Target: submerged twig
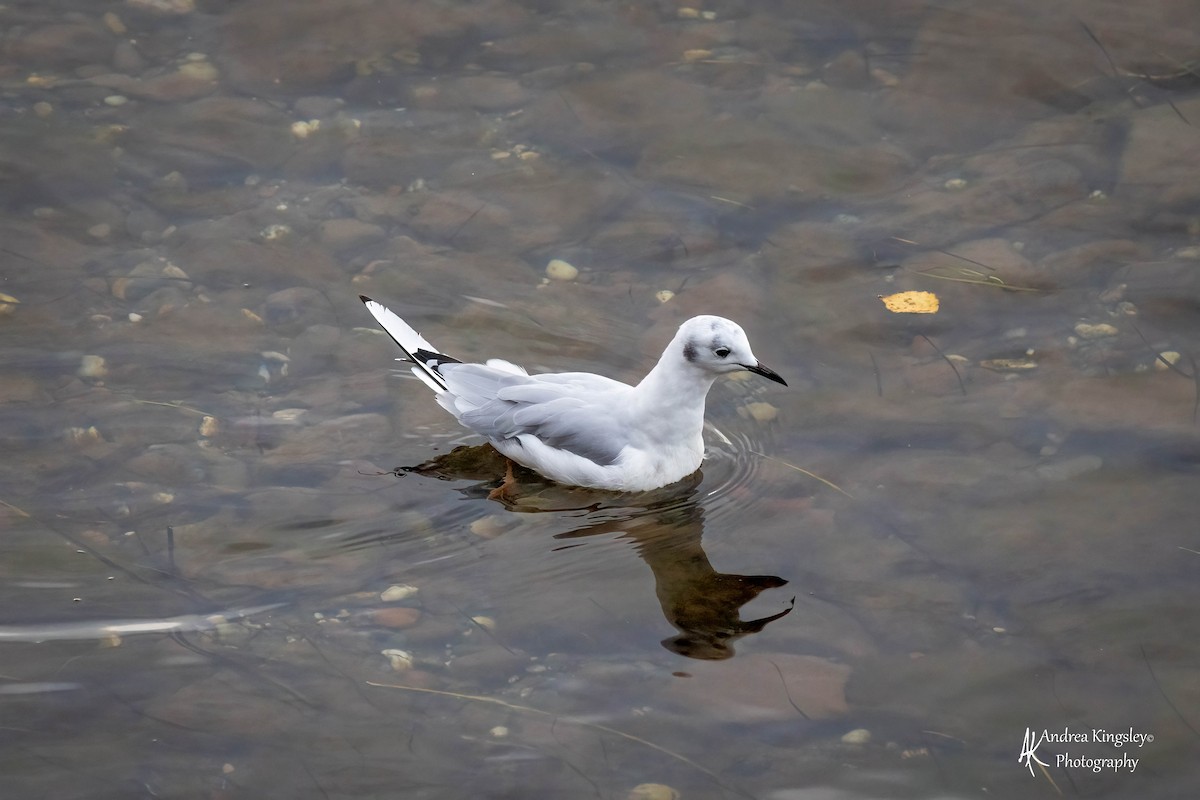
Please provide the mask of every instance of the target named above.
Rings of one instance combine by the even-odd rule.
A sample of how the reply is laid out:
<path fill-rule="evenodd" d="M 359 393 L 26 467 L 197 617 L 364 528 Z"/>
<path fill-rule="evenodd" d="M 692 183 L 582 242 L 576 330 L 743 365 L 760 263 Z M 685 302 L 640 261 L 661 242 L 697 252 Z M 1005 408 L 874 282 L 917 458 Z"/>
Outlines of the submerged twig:
<path fill-rule="evenodd" d="M 1110 54 L 1108 50 L 1086 23 L 1080 21 L 1080 25 L 1084 31 L 1100 50 L 1112 70 L 1114 78 L 1120 75 L 1120 71 Z"/>
<path fill-rule="evenodd" d="M 959 276 L 940 274 L 934 271 L 937 267 L 926 270 L 916 271 L 916 275 L 942 280 L 977 285 L 989 286 L 1006 290 L 1024 292 L 1038 292 L 1043 291 L 1034 287 L 1018 286 L 1006 283 L 999 277 L 985 274 L 981 272 L 967 268 L 958 268 Z"/>
<path fill-rule="evenodd" d="M 744 791 L 726 783 L 714 772 L 693 760 L 653 742 L 602 724 L 574 720 L 559 714 L 513 703 L 497 698 L 436 689 L 396 684 L 379 683 L 367 680 L 365 684 L 375 687 L 422 693 L 497 706 L 511 710 L 550 718 L 556 722 L 560 720 L 586 728 L 610 734 L 649 748 L 693 768 L 707 776 L 719 786 L 745 797 L 753 797 Z"/>
<path fill-rule="evenodd" d="M 877 390 L 877 395 L 882 398 L 883 396 L 882 380 L 880 371 L 876 360 L 872 352 L 868 350 L 868 354 L 872 364 Z"/>
<path fill-rule="evenodd" d="M 457 612 L 496 643 L 510 654 L 515 656 L 518 654 L 510 648 L 494 634 L 494 632 L 479 622 L 476 618 L 469 615 L 460 607 L 452 602 L 450 602 Z"/>
<path fill-rule="evenodd" d="M 485 201 L 462 222 L 453 232 L 448 239 L 449 242 L 453 242 L 459 233 L 489 204 Z"/>
<path fill-rule="evenodd" d="M 171 575 L 178 577 L 179 573 L 178 567 L 175 561 L 175 543 L 173 526 L 167 526 L 166 531 L 167 560 L 168 570 Z"/>
<path fill-rule="evenodd" d="M 1179 720 L 1198 738 L 1200 738 L 1200 732 L 1183 715 L 1175 704 L 1166 693 L 1156 675 L 1149 659 L 1144 645 L 1140 645 L 1139 648 L 1148 671 L 1156 688 L 1160 694 Z"/>
<path fill-rule="evenodd" d="M 730 204 L 753 211 L 756 210 L 753 206 L 734 200 L 720 196 L 714 195 L 709 195 L 710 199 Z"/>
<path fill-rule="evenodd" d="M 1171 100 L 1167 98 L 1166 103 L 1174 112 L 1182 122 L 1190 126 L 1193 125 L 1187 118 L 1179 107 Z"/>
<path fill-rule="evenodd" d="M 776 671 L 778 675 L 788 703 L 799 713 L 801 717 L 807 720 L 811 719 L 794 701 L 791 696 L 789 688 L 781 669 L 772 659 L 768 662 Z"/>
<path fill-rule="evenodd" d="M 816 480 L 849 498 L 854 500 L 854 497 L 840 487 L 828 480 L 816 474 L 783 460 L 752 449 L 748 451 L 755 455 L 774 461 L 801 473 Z"/>
<path fill-rule="evenodd" d="M 963 267 L 957 267 L 958 276 L 939 273 L 935 270 L 950 268 L 932 267 L 926 270 L 915 271 L 917 275 L 943 280 L 978 285 L 990 286 L 1007 290 L 1029 292 L 1039 292 L 1043 290 L 1034 287 L 1016 286 L 1007 283 L 1002 279 L 987 272 Z M 994 270 L 989 265 L 951 251 L 936 247 L 929 250 L 978 266 L 983 270 Z M 915 241 L 893 236 L 892 240 L 904 244 L 921 247 L 921 243 Z"/>
<path fill-rule="evenodd" d="M 1054 789 L 1059 796 L 1063 796 L 1063 792 L 1058 786 L 1050 774 L 1045 765 L 1040 762 L 1036 762 L 1041 772 Z"/>
<path fill-rule="evenodd" d="M 925 340 L 951 368 L 955 375 L 961 390 L 964 397 L 967 394 L 963 380 L 957 368 L 954 364 L 946 355 L 929 337 L 922 333 L 920 333 L 921 338 Z"/>
<path fill-rule="evenodd" d="M 1192 381 L 1195 387 L 1191 422 L 1196 423 L 1200 409 L 1200 369 L 1194 356 L 1190 352 L 1186 354 L 1193 370 L 1190 374 L 1184 371 L 1175 364 L 1166 359 L 1163 354 L 1158 352 L 1136 324 L 1129 322 L 1130 325 L 1150 351 L 1154 353 L 1156 362 L 1161 362 L 1167 369 Z"/>
<path fill-rule="evenodd" d="M 32 517 L 29 513 L 18 507 L 0 499 L 0 505 L 4 506 L 20 516 L 26 518 Z"/>
<path fill-rule="evenodd" d="M 186 411 L 205 416 L 217 416 L 205 411 L 179 403 L 144 400 L 137 398 L 133 398 L 134 402 L 140 404 L 162 406 Z"/>
<path fill-rule="evenodd" d="M 1192 373 L 1191 377 L 1195 387 L 1192 415 L 1192 421 L 1194 425 L 1197 420 L 1197 416 L 1200 411 L 1200 369 L 1194 356 L 1189 352 L 1187 355 L 1192 368 Z"/>

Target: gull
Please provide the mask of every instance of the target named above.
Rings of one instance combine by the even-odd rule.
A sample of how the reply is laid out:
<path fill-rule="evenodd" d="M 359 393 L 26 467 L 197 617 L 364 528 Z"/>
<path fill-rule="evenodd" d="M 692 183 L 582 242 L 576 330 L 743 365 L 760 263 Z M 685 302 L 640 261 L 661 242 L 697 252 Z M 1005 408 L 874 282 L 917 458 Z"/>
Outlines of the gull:
<path fill-rule="evenodd" d="M 705 454 L 702 435 L 706 394 L 720 375 L 747 370 L 786 386 L 785 380 L 755 357 L 742 327 L 727 319 L 706 314 L 684 321 L 656 364 L 636 386 L 588 372 L 530 374 L 523 368 L 499 358 L 481 363 L 464 363 L 440 352 L 391 310 L 370 298 L 359 295 L 369 312 L 402 350 L 415 376 L 436 393 L 436 401 L 465 427 L 483 437 L 505 457 L 561 484 L 624 492 L 646 491 L 675 483 L 698 470 Z"/>

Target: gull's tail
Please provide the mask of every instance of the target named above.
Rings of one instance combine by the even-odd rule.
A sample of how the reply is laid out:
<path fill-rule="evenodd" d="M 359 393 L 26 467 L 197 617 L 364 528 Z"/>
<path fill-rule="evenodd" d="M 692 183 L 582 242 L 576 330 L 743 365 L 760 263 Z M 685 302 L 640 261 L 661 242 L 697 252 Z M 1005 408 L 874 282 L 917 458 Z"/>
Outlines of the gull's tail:
<path fill-rule="evenodd" d="M 456 359 L 440 353 L 414 329 L 388 308 L 366 296 L 360 295 L 360 299 L 381 326 L 404 352 L 406 358 L 398 360 L 411 362 L 415 365 L 410 369 L 420 380 L 436 392 L 440 394 L 447 391 L 447 384 L 439 370 L 440 365 L 447 363 L 461 363 Z"/>

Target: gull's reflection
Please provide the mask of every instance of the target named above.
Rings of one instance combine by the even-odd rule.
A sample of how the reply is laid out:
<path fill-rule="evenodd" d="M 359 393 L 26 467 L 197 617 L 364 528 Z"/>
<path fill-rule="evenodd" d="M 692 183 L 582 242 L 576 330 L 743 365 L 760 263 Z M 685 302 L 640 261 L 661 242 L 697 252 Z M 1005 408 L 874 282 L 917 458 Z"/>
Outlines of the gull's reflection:
<path fill-rule="evenodd" d="M 582 526 L 555 536 L 560 541 L 613 533 L 631 541 L 654 575 L 656 593 L 667 621 L 680 633 L 661 642 L 669 650 L 689 658 L 717 660 L 733 657 L 736 640 L 764 629 L 766 625 L 790 613 L 795 602 L 776 614 L 752 620 L 741 620 L 740 609 L 765 590 L 786 585 L 786 579 L 771 575 L 741 575 L 716 572 L 703 548 L 704 509 L 698 497 L 699 473 L 662 489 L 632 495 L 562 486 L 545 480 L 533 472 L 517 467 L 498 493 L 495 479 L 463 490 L 469 495 L 496 499 L 514 513 L 586 511 Z M 486 479 L 506 472 L 505 457 L 486 446 L 459 448 L 432 461 L 403 471 L 450 479 Z"/>

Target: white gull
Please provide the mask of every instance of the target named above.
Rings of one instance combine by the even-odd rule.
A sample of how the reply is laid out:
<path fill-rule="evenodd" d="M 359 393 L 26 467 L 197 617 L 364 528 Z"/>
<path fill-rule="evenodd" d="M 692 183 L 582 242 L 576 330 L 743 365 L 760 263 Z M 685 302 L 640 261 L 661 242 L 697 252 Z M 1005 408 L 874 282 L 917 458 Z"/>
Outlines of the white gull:
<path fill-rule="evenodd" d="M 644 491 L 668 485 L 689 476 L 700 467 L 704 453 L 702 434 L 706 394 L 719 375 L 747 370 L 785 385 L 783 378 L 756 359 L 742 327 L 727 319 L 709 314 L 685 320 L 653 369 L 635 387 L 594 373 L 571 372 L 530 375 L 520 366 L 495 358 L 483 364 L 461 362 L 438 351 L 395 313 L 369 297 L 359 296 L 369 311 L 404 352 L 414 374 L 437 394 L 437 402 L 467 428 L 480 435 L 506 457 L 559 483 L 615 491 Z"/>

